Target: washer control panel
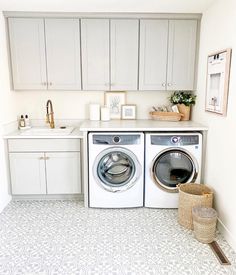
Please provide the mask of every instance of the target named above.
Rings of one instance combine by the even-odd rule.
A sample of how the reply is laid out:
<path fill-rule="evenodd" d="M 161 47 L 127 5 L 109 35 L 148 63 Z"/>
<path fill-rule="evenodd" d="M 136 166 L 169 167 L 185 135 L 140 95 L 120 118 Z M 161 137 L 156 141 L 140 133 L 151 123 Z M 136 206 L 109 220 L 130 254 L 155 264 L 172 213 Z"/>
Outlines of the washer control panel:
<path fill-rule="evenodd" d="M 112 145 L 125 145 L 140 144 L 141 142 L 141 135 L 139 134 L 127 134 L 129 135 L 123 134 L 119 134 L 113 133 L 115 134 L 94 134 L 93 137 L 93 144 L 97 144 L 97 145 L 101 144 Z"/>

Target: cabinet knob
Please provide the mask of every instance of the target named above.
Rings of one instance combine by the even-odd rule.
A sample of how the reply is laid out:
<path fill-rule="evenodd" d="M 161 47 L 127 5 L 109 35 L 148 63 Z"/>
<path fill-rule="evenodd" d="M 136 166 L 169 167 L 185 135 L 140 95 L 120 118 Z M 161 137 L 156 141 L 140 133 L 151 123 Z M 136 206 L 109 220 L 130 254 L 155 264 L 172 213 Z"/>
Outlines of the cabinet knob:
<path fill-rule="evenodd" d="M 52 86 L 52 82 L 49 82 L 49 86 Z"/>
<path fill-rule="evenodd" d="M 42 85 L 45 86 L 48 84 L 46 82 L 42 82 Z"/>
<path fill-rule="evenodd" d="M 165 87 L 166 87 L 166 83 L 162 83 L 162 86 Z"/>
<path fill-rule="evenodd" d="M 168 86 L 172 86 L 172 83 L 168 83 Z"/>

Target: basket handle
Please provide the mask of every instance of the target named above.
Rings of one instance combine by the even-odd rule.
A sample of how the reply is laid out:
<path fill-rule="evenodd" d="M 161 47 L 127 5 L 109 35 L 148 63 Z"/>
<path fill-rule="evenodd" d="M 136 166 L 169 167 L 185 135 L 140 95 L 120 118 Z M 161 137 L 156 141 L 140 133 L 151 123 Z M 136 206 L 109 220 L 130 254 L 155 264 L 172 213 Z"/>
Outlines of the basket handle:
<path fill-rule="evenodd" d="M 202 195 L 206 197 L 207 198 L 214 193 L 212 192 L 210 192 L 204 193 L 204 191 Z"/>

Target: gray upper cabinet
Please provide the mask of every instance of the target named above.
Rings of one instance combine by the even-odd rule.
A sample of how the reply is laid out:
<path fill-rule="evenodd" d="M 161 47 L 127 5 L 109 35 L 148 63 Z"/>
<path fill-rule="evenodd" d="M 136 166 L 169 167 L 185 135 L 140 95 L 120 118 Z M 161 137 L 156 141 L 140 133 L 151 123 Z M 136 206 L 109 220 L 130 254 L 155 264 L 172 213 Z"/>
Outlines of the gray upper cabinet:
<path fill-rule="evenodd" d="M 110 90 L 138 90 L 138 54 L 139 32 L 139 24 L 138 20 L 134 20 L 130 19 L 126 20 L 121 19 L 119 20 L 111 20 L 111 35 L 110 39 L 111 47 L 110 49 L 111 53 L 111 66 L 110 71 L 111 75 Z"/>
<path fill-rule="evenodd" d="M 82 58 L 82 68 L 83 90 L 137 90 L 138 74 L 138 56 L 139 24 L 138 20 L 127 19 L 81 19 L 81 26 Z"/>
<path fill-rule="evenodd" d="M 81 90 L 80 54 L 80 44 L 79 19 L 45 19 L 45 24 L 43 19 L 21 18 L 9 18 L 9 33 L 12 67 L 13 89 L 18 90 Z"/>
<path fill-rule="evenodd" d="M 47 60 L 48 90 L 81 90 L 81 81 L 80 58 L 80 38 L 79 19 L 45 19 L 46 52 Z"/>
<path fill-rule="evenodd" d="M 81 19 L 81 39 L 82 61 L 82 72 L 83 86 L 83 90 L 109 90 L 110 86 L 109 65 L 109 19 Z"/>
<path fill-rule="evenodd" d="M 195 63 L 196 48 L 197 26 L 197 20 L 170 20 L 169 25 L 169 36 L 168 57 L 167 86 L 167 90 L 194 90 Z"/>
<path fill-rule="evenodd" d="M 195 62 L 196 48 L 197 26 L 197 20 L 167 20 L 155 19 L 153 20 L 141 20 L 140 25 L 140 59 L 139 82 L 139 90 L 194 90 Z"/>
<path fill-rule="evenodd" d="M 141 19 L 133 18 L 115 18 L 112 14 L 110 18 L 49 18 L 18 18 L 8 17 L 10 51 L 13 88 L 17 90 L 86 90 L 91 91 L 122 90 L 134 91 L 139 90 L 143 91 L 154 90 L 194 90 L 198 28 L 198 19 L 194 19 L 190 16 L 178 19 L 146 18 L 142 16 Z"/>
<path fill-rule="evenodd" d="M 139 83 L 139 90 L 165 90 L 166 84 L 167 60 L 168 38 L 168 20 L 157 20 L 140 20 L 140 60 Z"/>
<path fill-rule="evenodd" d="M 10 47 L 12 67 L 12 72 L 13 88 L 16 90 L 47 90 L 46 60 L 45 51 L 44 23 L 43 19 L 29 18 L 8 18 L 9 26 L 9 31 Z"/>

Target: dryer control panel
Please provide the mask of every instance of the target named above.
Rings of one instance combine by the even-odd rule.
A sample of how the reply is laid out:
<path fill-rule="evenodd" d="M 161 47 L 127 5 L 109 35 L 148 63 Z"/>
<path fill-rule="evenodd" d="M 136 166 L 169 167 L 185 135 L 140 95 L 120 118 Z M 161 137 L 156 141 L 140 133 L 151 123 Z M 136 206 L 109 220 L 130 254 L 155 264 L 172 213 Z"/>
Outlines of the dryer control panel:
<path fill-rule="evenodd" d="M 197 135 L 181 135 L 175 134 L 177 135 L 155 135 L 151 136 L 151 144 L 154 145 L 172 146 L 179 145 L 183 146 L 192 145 L 199 145 L 199 136 Z"/>

